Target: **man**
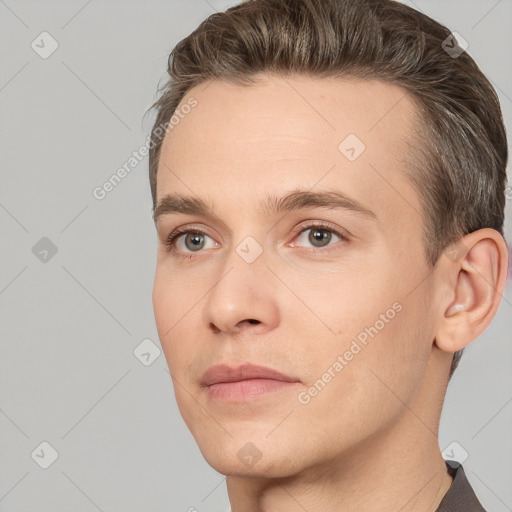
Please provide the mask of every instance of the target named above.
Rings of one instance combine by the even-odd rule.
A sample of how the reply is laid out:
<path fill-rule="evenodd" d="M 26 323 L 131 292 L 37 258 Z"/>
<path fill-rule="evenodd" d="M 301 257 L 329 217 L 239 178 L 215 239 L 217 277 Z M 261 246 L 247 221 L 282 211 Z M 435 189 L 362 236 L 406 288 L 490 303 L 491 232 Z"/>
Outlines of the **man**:
<path fill-rule="evenodd" d="M 281 511 L 483 511 L 461 468 L 444 463 L 436 437 L 446 387 L 463 349 L 486 329 L 497 311 L 506 280 L 508 255 L 503 235 L 507 147 L 499 103 L 491 85 L 445 27 L 414 10 L 391 0 L 252 0 L 211 17 L 173 49 L 169 67 L 170 79 L 157 103 L 150 158 L 150 179 L 159 245 L 153 295 L 156 325 L 173 381 L 179 410 L 209 465 L 226 475 L 232 512 Z"/>

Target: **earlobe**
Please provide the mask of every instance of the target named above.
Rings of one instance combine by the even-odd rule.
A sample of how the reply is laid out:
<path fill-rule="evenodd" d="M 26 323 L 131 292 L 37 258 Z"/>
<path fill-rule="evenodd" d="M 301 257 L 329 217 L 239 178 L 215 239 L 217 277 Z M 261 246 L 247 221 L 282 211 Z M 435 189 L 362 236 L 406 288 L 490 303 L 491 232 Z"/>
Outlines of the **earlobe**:
<path fill-rule="evenodd" d="M 502 235 L 493 229 L 485 228 L 466 235 L 457 243 L 458 247 L 464 247 L 465 251 L 459 251 L 457 259 L 449 258 L 444 260 L 442 266 L 443 278 L 450 283 L 449 295 L 450 299 L 442 309 L 443 317 L 438 325 L 435 340 L 437 345 L 441 350 L 452 353 L 461 350 L 484 332 L 491 322 L 498 309 L 505 285 L 507 275 L 508 257 L 508 250 Z"/>

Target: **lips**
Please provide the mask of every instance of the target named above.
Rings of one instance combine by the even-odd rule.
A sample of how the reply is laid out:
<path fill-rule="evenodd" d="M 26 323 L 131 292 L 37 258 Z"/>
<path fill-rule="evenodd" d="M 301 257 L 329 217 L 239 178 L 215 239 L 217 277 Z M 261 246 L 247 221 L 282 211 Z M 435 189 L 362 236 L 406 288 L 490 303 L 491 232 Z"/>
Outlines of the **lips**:
<path fill-rule="evenodd" d="M 273 380 L 281 382 L 299 382 L 299 380 L 293 377 L 285 375 L 271 368 L 249 364 L 245 364 L 236 368 L 229 367 L 228 365 L 217 365 L 210 368 L 204 373 L 201 379 L 201 385 L 206 386 L 221 383 L 229 383 L 255 379 L 262 379 Z"/>
<path fill-rule="evenodd" d="M 300 381 L 294 377 L 288 376 L 270 368 L 248 364 L 234 368 L 224 365 L 213 366 L 205 372 L 201 379 L 201 383 L 211 400 L 218 402 L 242 402 L 253 401 L 260 398 L 274 396 L 280 396 L 279 392 L 293 389 Z"/>

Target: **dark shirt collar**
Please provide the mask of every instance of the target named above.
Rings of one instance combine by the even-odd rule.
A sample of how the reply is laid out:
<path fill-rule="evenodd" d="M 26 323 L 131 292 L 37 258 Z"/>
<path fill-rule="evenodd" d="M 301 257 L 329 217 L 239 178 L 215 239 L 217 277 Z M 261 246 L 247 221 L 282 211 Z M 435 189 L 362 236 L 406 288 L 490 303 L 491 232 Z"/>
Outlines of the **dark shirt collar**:
<path fill-rule="evenodd" d="M 463 468 L 454 461 L 446 462 L 449 474 L 453 477 L 453 481 L 449 489 L 441 502 L 437 512 L 486 512 L 478 500 L 465 475 Z"/>

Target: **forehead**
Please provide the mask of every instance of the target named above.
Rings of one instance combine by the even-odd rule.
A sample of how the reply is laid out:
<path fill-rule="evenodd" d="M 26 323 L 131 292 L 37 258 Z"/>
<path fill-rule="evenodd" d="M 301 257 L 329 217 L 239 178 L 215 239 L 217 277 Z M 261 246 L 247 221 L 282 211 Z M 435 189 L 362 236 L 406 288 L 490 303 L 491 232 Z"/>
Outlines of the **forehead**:
<path fill-rule="evenodd" d="M 379 81 L 365 81 L 354 79 L 262 76 L 258 83 L 250 85 L 239 85 L 222 81 L 214 81 L 196 86 L 182 99 L 181 106 L 193 99 L 197 104 L 170 129 L 164 140 L 157 177 L 157 203 L 163 195 L 173 192 L 209 198 L 221 205 L 227 202 L 236 203 L 241 197 L 248 205 L 253 199 L 255 204 L 264 195 L 299 188 L 335 189 L 349 194 L 362 203 L 380 206 L 393 216 L 417 216 L 420 209 L 418 197 L 407 177 L 407 162 L 413 137 L 415 106 L 409 95 L 400 87 Z"/>
<path fill-rule="evenodd" d="M 222 137 L 229 137 L 230 147 L 216 144 L 215 155 L 220 158 L 226 154 L 231 158 L 239 147 L 246 149 L 250 138 L 252 149 L 263 143 L 269 151 L 277 145 L 280 151 L 296 156 L 302 146 L 307 151 L 308 147 L 300 144 L 301 137 L 337 148 L 340 137 L 351 133 L 356 134 L 365 142 L 371 143 L 385 135 L 395 143 L 400 143 L 404 136 L 412 131 L 414 106 L 408 93 L 400 87 L 378 80 L 365 81 L 353 78 L 318 78 L 298 76 L 288 78 L 260 75 L 258 83 L 250 85 L 240 85 L 224 81 L 213 81 L 201 84 L 190 90 L 178 107 L 177 112 L 193 97 L 198 103 L 189 116 L 180 116 L 179 126 L 174 126 L 166 136 L 165 145 L 174 144 L 181 147 L 184 153 L 193 146 L 184 143 L 184 139 L 195 144 L 203 144 L 207 150 Z"/>

